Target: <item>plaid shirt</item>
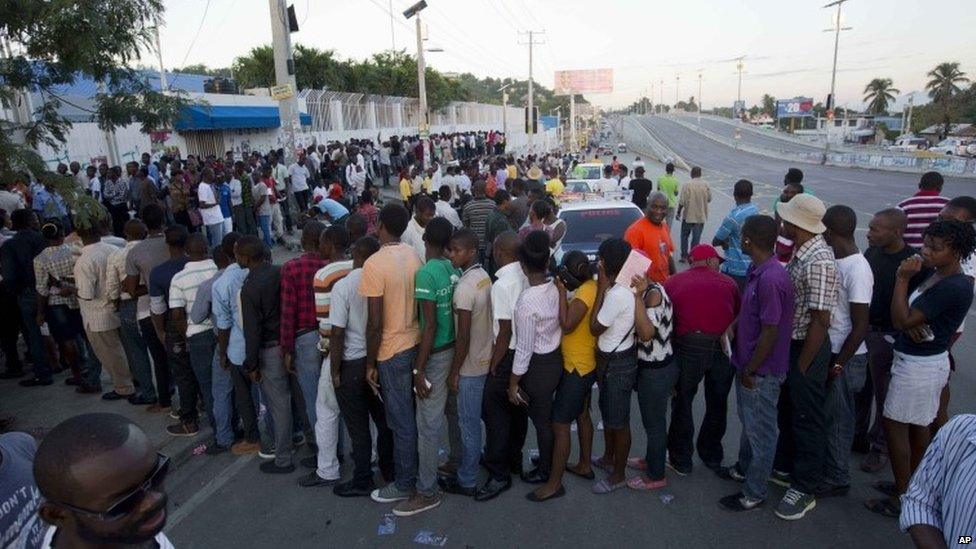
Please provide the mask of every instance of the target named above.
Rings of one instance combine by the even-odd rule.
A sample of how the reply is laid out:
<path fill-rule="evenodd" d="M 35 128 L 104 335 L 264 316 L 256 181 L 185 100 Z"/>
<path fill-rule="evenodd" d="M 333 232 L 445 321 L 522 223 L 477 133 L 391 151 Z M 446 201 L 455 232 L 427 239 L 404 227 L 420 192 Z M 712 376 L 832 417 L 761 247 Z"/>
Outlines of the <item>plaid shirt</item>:
<path fill-rule="evenodd" d="M 794 308 L 792 340 L 802 340 L 806 338 L 811 320 L 811 310 L 824 311 L 831 311 L 836 303 L 838 283 L 834 254 L 821 235 L 817 235 L 797 248 L 787 267 L 794 289 Z"/>
<path fill-rule="evenodd" d="M 320 258 L 318 254 L 308 252 L 299 257 L 288 261 L 281 268 L 280 333 L 279 343 L 282 349 L 287 352 L 293 352 L 297 332 L 304 330 L 314 330 L 318 328 L 315 306 L 315 298 L 313 288 L 313 280 L 317 272 L 329 262 Z"/>
<path fill-rule="evenodd" d="M 58 246 L 50 246 L 46 248 L 33 259 L 33 264 L 36 290 L 39 295 L 48 297 L 48 306 L 65 305 L 72 309 L 78 309 L 78 302 L 74 296 L 64 297 L 54 293 L 50 293 L 50 284 L 55 281 L 64 282 L 74 284 L 74 277 L 73 270 L 76 259 L 71 246 L 66 244 L 62 244 Z"/>

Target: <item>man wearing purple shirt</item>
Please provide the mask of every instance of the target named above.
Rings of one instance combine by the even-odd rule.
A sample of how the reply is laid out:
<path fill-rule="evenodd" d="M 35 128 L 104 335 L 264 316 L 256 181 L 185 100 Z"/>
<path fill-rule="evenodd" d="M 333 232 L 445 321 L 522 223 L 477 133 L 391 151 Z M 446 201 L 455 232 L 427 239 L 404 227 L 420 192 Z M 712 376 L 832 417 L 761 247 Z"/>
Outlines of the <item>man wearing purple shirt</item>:
<path fill-rule="evenodd" d="M 718 505 L 729 511 L 745 511 L 758 508 L 765 502 L 767 495 L 766 483 L 773 466 L 778 435 L 777 406 L 781 385 L 788 371 L 793 309 L 793 285 L 785 268 L 775 259 L 774 248 L 778 232 L 778 223 L 769 216 L 755 215 L 747 218 L 741 229 L 742 251 L 752 260 L 743 294 L 731 360 L 738 373 L 736 388 L 738 409 L 742 427 L 738 463 L 723 470 L 721 476 L 744 483 L 741 492 L 721 498 Z"/>

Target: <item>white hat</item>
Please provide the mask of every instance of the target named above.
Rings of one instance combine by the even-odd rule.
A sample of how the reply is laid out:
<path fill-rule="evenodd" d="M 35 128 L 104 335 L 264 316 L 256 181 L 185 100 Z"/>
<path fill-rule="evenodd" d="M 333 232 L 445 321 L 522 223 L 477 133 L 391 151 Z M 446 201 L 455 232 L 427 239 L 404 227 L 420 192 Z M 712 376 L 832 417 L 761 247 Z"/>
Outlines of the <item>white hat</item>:
<path fill-rule="evenodd" d="M 788 202 L 780 204 L 777 210 L 780 217 L 785 221 L 814 234 L 823 234 L 827 229 L 822 222 L 826 209 L 825 205 L 820 199 L 808 194 L 797 194 Z"/>

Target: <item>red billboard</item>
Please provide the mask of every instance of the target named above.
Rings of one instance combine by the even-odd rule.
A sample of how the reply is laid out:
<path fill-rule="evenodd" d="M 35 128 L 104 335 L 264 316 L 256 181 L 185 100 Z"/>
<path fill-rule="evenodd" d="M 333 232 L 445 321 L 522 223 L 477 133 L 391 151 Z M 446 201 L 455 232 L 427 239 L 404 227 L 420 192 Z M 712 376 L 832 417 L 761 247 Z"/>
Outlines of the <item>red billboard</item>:
<path fill-rule="evenodd" d="M 611 93 L 613 89 L 613 69 L 606 69 L 570 70 L 555 71 L 555 87 L 555 95 L 564 95 L 588 93 Z"/>

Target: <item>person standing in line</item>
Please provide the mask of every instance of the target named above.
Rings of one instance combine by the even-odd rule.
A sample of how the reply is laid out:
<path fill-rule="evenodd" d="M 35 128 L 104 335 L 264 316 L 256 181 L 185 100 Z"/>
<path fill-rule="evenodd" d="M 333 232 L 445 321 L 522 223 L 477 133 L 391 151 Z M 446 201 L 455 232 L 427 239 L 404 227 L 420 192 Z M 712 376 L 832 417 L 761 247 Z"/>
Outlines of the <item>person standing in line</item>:
<path fill-rule="evenodd" d="M 211 168 L 207 167 L 201 171 L 201 180 L 197 188 L 198 205 L 206 231 L 207 244 L 211 247 L 218 246 L 223 237 L 224 221 L 214 183 L 214 173 Z"/>
<path fill-rule="evenodd" d="M 289 196 L 288 190 L 289 190 L 291 183 L 289 171 L 284 163 L 284 158 L 279 154 L 269 155 L 269 161 L 272 171 L 274 188 L 272 190 L 275 194 L 277 198 L 279 221 L 283 222 L 283 230 L 290 236 L 293 231 L 293 225 L 291 216 Z"/>
<path fill-rule="evenodd" d="M 701 177 L 701 167 L 694 166 L 690 171 L 691 178 L 689 182 L 683 185 L 678 199 L 677 218 L 681 220 L 681 239 L 680 246 L 681 256 L 680 260 L 684 263 L 688 263 L 689 236 L 692 248 L 698 245 L 701 238 L 701 234 L 708 217 L 708 205 L 711 200 L 711 194 L 709 186 Z"/>
<path fill-rule="evenodd" d="M 583 252 L 574 249 L 563 256 L 563 266 L 553 280 L 560 294 L 559 319 L 563 334 L 562 343 L 564 372 L 556 391 L 552 412 L 554 437 L 553 458 L 549 479 L 546 484 L 525 496 L 531 501 L 540 502 L 565 495 L 565 489 L 562 483 L 563 474 L 567 471 L 588 480 L 595 478 L 590 462 L 592 447 L 593 427 L 589 412 L 590 393 L 597 376 L 594 350 L 598 339 L 590 332 L 590 318 L 596 298 L 597 284 L 592 277 L 591 265 Z M 570 436 L 571 424 L 577 422 L 579 438 L 579 462 L 573 466 L 566 466 L 571 448 Z M 571 298 L 566 297 L 569 291 L 574 292 Z"/>
<path fill-rule="evenodd" d="M 834 252 L 838 280 L 837 301 L 831 315 L 831 322 L 828 334 L 831 343 L 832 365 L 828 374 L 825 404 L 827 447 L 822 486 L 818 487 L 816 495 L 821 498 L 846 495 L 850 488 L 849 463 L 855 428 L 854 399 L 866 383 L 868 355 L 864 340 L 869 328 L 869 311 L 874 281 L 870 264 L 858 250 L 854 237 L 857 221 L 854 210 L 845 205 L 834 205 L 827 209 L 823 219 L 826 229 L 824 239 Z"/>
<path fill-rule="evenodd" d="M 670 234 L 669 226 L 665 221 L 668 208 L 668 199 L 663 193 L 655 192 L 648 197 L 648 203 L 644 216 L 630 225 L 624 234 L 624 239 L 630 244 L 633 249 L 643 252 L 652 262 L 647 274 L 651 281 L 661 284 L 676 272 L 673 256 L 674 246 Z"/>
<path fill-rule="evenodd" d="M 326 225 L 317 221 L 309 221 L 302 228 L 301 243 L 303 254 L 284 263 L 280 268 L 281 284 L 280 305 L 280 334 L 278 339 L 285 371 L 295 376 L 302 394 L 307 424 L 314 426 L 316 422 L 316 403 L 322 363 L 322 356 L 318 346 L 319 339 L 313 283 L 316 274 L 328 261 L 319 254 L 319 242 Z"/>
<path fill-rule="evenodd" d="M 436 215 L 436 208 L 433 201 L 428 196 L 421 196 L 415 200 L 414 209 L 414 214 L 411 218 L 404 233 L 401 238 L 402 242 L 413 247 L 421 261 L 425 263 L 426 246 L 424 240 L 425 229 L 428 224 Z"/>
<path fill-rule="evenodd" d="M 415 276 L 422 264 L 414 249 L 400 240 L 409 220 L 409 212 L 400 204 L 387 204 L 380 212 L 378 233 L 382 248 L 365 262 L 358 292 L 367 299 L 368 307 L 366 374 L 373 391 L 382 395 L 388 423 L 394 434 L 394 456 L 396 467 L 396 481 L 373 491 L 370 498 L 379 503 L 392 503 L 412 498 L 416 492 L 418 461 L 417 447 L 418 435 L 414 404 L 412 367 L 415 361 L 419 339 L 419 331 L 414 293 Z"/>
<path fill-rule="evenodd" d="M 101 241 L 101 230 L 96 226 L 77 228 L 84 246 L 81 255 L 74 264 L 75 293 L 78 299 L 84 326 L 91 347 L 99 362 L 110 374 L 115 389 L 102 395 L 102 400 L 119 400 L 135 394 L 132 376 L 127 363 L 119 334 L 120 323 L 113 304 L 107 297 L 106 290 L 107 266 L 108 256 L 118 248 Z"/>
<path fill-rule="evenodd" d="M 232 202 L 231 190 L 229 184 L 231 177 L 230 172 L 216 172 L 213 188 L 220 210 L 223 220 L 222 234 L 221 239 L 213 248 L 219 247 L 223 235 L 233 231 Z"/>
<path fill-rule="evenodd" d="M 631 280 L 625 284 L 615 281 L 631 251 L 630 245 L 622 239 L 612 238 L 601 243 L 598 254 L 600 260 L 597 281 L 598 286 L 590 322 L 590 332 L 598 338 L 596 352 L 601 414 L 606 431 L 607 445 L 604 456 L 592 463 L 611 474 L 593 486 L 592 491 L 598 494 L 606 494 L 626 486 L 626 469 L 631 443 L 630 418 L 631 394 L 636 384 L 637 362 L 634 332 L 636 319 L 635 315 L 636 301 L 630 287 Z"/>
<path fill-rule="evenodd" d="M 667 207 L 665 219 L 669 228 L 673 226 L 675 217 L 675 213 L 678 206 L 678 201 L 680 185 L 677 178 L 674 175 L 675 167 L 673 163 L 668 162 L 665 167 L 666 174 L 660 177 L 653 192 L 659 192 L 664 194 L 667 199 Z"/>
<path fill-rule="evenodd" d="M 163 231 L 165 212 L 159 204 L 149 204 L 142 209 L 142 220 L 145 224 L 147 233 L 144 239 L 133 246 L 125 255 L 124 279 L 122 283 L 122 291 L 136 299 L 136 315 L 139 331 L 151 357 L 156 386 L 157 402 L 147 407 L 147 411 L 153 413 L 169 412 L 172 405 L 171 372 L 164 340 L 160 339 L 154 326 L 150 309 L 150 298 L 148 291 L 150 276 L 153 269 L 170 258 L 170 252 Z"/>
<path fill-rule="evenodd" d="M 931 433 L 930 427 L 937 415 L 942 392 L 949 378 L 949 342 L 964 319 L 973 301 L 973 282 L 963 273 L 960 263 L 976 250 L 976 232 L 971 224 L 953 220 L 937 220 L 924 231 L 921 257 L 916 255 L 903 261 L 897 272 L 891 311 L 893 326 L 900 332 L 894 346 L 894 358 L 883 412 L 889 452 L 895 484 L 886 488 L 889 498 L 868 500 L 865 504 L 870 511 L 891 517 L 897 517 L 901 506 L 900 497 L 906 490 L 911 477 L 929 444 Z M 908 289 L 910 281 L 924 266 L 934 271 L 909 296 Z"/>
<path fill-rule="evenodd" d="M 632 202 L 642 210 L 646 210 L 648 196 L 653 190 L 653 182 L 645 177 L 645 168 L 641 165 L 634 168 L 635 177 L 629 181 L 627 188 L 633 192 L 632 198 Z"/>
<path fill-rule="evenodd" d="M 250 176 L 244 171 L 244 162 L 238 161 L 234 163 L 233 174 L 230 179 L 229 186 L 231 190 L 232 206 L 232 214 L 234 230 L 244 235 L 257 235 L 257 229 L 254 210 L 255 202 Z"/>
<path fill-rule="evenodd" d="M 311 175 L 307 166 L 307 162 L 304 155 L 300 155 L 295 162 L 288 169 L 290 180 L 291 189 L 294 195 L 299 212 L 304 212 L 308 210 L 309 198 L 309 188 L 308 181 Z"/>
<path fill-rule="evenodd" d="M 743 483 L 742 491 L 720 498 L 719 506 L 728 511 L 737 512 L 753 510 L 764 504 L 768 496 L 767 481 L 772 470 L 778 435 L 777 410 L 781 386 L 789 368 L 790 340 L 794 309 L 793 285 L 786 270 L 775 258 L 774 250 L 780 224 L 770 216 L 754 215 L 745 220 L 741 228 L 741 244 L 743 252 L 751 259 L 743 293 L 741 312 L 738 319 L 731 360 L 738 373 L 736 387 L 738 413 L 742 428 L 737 462 L 721 471 L 720 476 Z"/>
<path fill-rule="evenodd" d="M 478 179 L 473 183 L 472 188 L 473 199 L 464 206 L 461 217 L 464 227 L 471 229 L 479 239 L 479 260 L 484 266 L 487 262 L 486 250 L 488 245 L 487 236 L 488 220 L 495 207 L 494 201 L 486 196 L 486 185 L 484 179 Z"/>
<path fill-rule="evenodd" d="M 940 173 L 931 170 L 921 176 L 918 186 L 918 191 L 912 196 L 900 202 L 896 207 L 905 212 L 907 219 L 907 225 L 904 237 L 906 244 L 920 250 L 923 244 L 923 233 L 928 226 L 938 218 L 940 212 L 946 205 L 950 199 L 941 195 L 944 183 L 944 179 Z"/>
<path fill-rule="evenodd" d="M 691 474 L 693 453 L 696 447 L 699 457 L 709 469 L 719 473 L 724 455 L 722 442 L 727 426 L 728 394 L 734 379 L 734 372 L 727 353 L 728 331 L 740 311 L 741 297 L 737 286 L 731 278 L 720 273 L 721 258 L 712 246 L 705 244 L 692 248 L 689 257 L 691 268 L 668 279 L 663 286 L 673 304 L 675 319 L 674 341 L 679 374 L 671 414 L 668 436 L 669 467 L 681 476 Z M 692 406 L 695 396 L 703 380 L 706 410 L 699 432 L 697 443 L 693 445 L 695 427 Z"/>
<path fill-rule="evenodd" d="M 491 279 L 477 260 L 478 239 L 471 230 L 463 229 L 454 234 L 450 242 L 450 256 L 454 269 L 462 273 L 454 291 L 453 302 L 457 325 L 453 359 L 448 380 L 449 399 L 455 401 L 454 406 L 448 406 L 448 421 L 457 424 L 461 446 L 459 451 L 452 447 L 452 453 L 459 452 L 460 458 L 456 476 L 449 477 L 441 484 L 446 492 L 472 497 L 476 494 L 480 459 L 482 452 L 482 431 L 481 427 L 483 394 L 491 359 L 492 341 Z"/>
<path fill-rule="evenodd" d="M 31 378 L 18 382 L 21 387 L 47 386 L 52 384 L 52 370 L 45 351 L 44 338 L 36 321 L 38 301 L 32 260 L 46 248 L 46 243 L 39 230 L 39 223 L 36 213 L 28 209 L 19 209 L 11 212 L 11 225 L 16 234 L 7 240 L 0 249 L 0 265 L 3 283 L 7 291 L 16 296 L 20 314 L 20 323 L 33 365 L 33 374 Z"/>
<path fill-rule="evenodd" d="M 743 179 L 736 182 L 733 189 L 733 197 L 736 204 L 722 222 L 712 241 L 713 247 L 721 247 L 725 252 L 725 260 L 722 265 L 721 272 L 729 276 L 736 281 L 740 291 L 745 288 L 746 276 L 750 264 L 749 259 L 743 252 L 741 248 L 741 228 L 748 217 L 759 214 L 759 210 L 751 201 L 753 193 L 753 186 L 750 181 Z"/>
<path fill-rule="evenodd" d="M 181 401 L 185 398 L 190 399 L 195 409 L 196 394 L 184 397 L 191 385 L 197 387 L 202 398 L 203 410 L 209 418 L 215 439 L 215 447 L 211 453 L 225 451 L 234 442 L 233 437 L 231 410 L 215 410 L 213 400 L 213 372 L 214 354 L 217 347 L 212 322 L 208 316 L 199 324 L 189 319 L 189 313 L 193 308 L 199 286 L 214 276 L 218 269 L 214 261 L 210 258 L 207 243 L 203 235 L 195 233 L 188 236 L 185 244 L 186 262 L 182 269 L 172 276 L 167 294 L 169 322 L 175 325 L 176 330 L 185 337 L 187 355 L 190 368 L 186 374 L 192 378 L 186 385 L 188 390 L 180 393 Z M 216 415 L 218 411 L 223 412 L 220 416 Z"/>
<path fill-rule="evenodd" d="M 186 346 L 185 326 L 181 327 L 173 318 L 168 307 L 170 286 L 173 276 L 182 270 L 188 261 L 185 252 L 185 245 L 189 234 L 185 226 L 177 224 L 167 228 L 165 232 L 165 243 L 168 249 L 169 259 L 154 267 L 149 274 L 148 283 L 148 291 L 152 324 L 158 339 L 164 342 L 172 378 L 179 395 L 179 423 L 167 427 L 167 432 L 174 436 L 195 436 L 198 432 L 198 412 L 196 406 L 196 399 L 199 389 L 189 364 Z"/>
<path fill-rule="evenodd" d="M 784 185 L 782 193 L 773 204 L 773 213 L 777 220 L 781 220 L 779 213 L 779 209 L 780 205 L 788 202 L 795 196 L 799 194 L 806 194 L 806 189 L 802 183 L 804 176 L 803 172 L 797 168 L 789 168 L 784 177 Z M 781 226 L 780 234 L 777 240 L 776 249 L 776 254 L 779 261 L 786 267 L 793 255 L 795 244 L 792 238 L 787 235 Z"/>
<path fill-rule="evenodd" d="M 771 481 L 789 488 L 775 511 L 776 516 L 785 520 L 799 520 L 816 505 L 815 491 L 822 483 L 827 444 L 825 410 L 826 386 L 831 353 L 828 331 L 831 313 L 837 301 L 837 274 L 834 254 L 822 236 L 826 229 L 822 221 L 826 209 L 822 201 L 809 194 L 799 194 L 777 208 L 783 223 L 783 233 L 796 245 L 787 269 L 794 286 L 794 317 L 791 337 L 790 364 L 785 386 L 781 392 L 778 411 L 780 432 Z"/>
<path fill-rule="evenodd" d="M 445 423 L 445 406 L 448 392 L 447 381 L 453 360 L 455 332 L 452 304 L 454 288 L 460 275 L 444 255 L 454 229 L 445 218 L 434 218 L 427 223 L 424 235 L 427 262 L 415 275 L 414 296 L 418 304 L 420 327 L 420 342 L 413 366 L 413 389 L 417 399 L 416 408 L 418 435 L 418 454 L 419 460 L 417 492 L 413 497 L 395 507 L 393 513 L 398 516 L 411 516 L 438 506 L 441 501 L 437 483 L 439 443 Z"/>
<path fill-rule="evenodd" d="M 511 475 L 522 473 L 522 450 L 527 430 L 527 417 L 525 407 L 512 404 L 508 398 L 508 389 L 517 339 L 513 324 L 517 302 L 522 292 L 529 285 L 518 261 L 519 237 L 513 230 L 497 236 L 492 245 L 494 263 L 498 268 L 491 292 L 494 341 L 489 372 L 484 391 L 482 409 L 486 432 L 485 467 L 489 473 L 487 481 L 477 490 L 475 501 L 487 501 L 496 497 L 511 487 Z"/>
<path fill-rule="evenodd" d="M 314 342 L 316 352 L 325 354 L 316 381 L 317 385 L 314 398 L 308 406 L 314 407 L 314 429 L 317 448 L 316 454 L 303 459 L 302 464 L 315 470 L 299 480 L 299 484 L 304 487 L 332 486 L 340 479 L 338 455 L 340 433 L 339 428 L 340 407 L 332 373 L 340 364 L 332 365 L 333 352 L 329 348 L 331 328 L 331 297 L 335 284 L 347 276 L 352 269 L 352 262 L 347 258 L 349 243 L 348 231 L 342 225 L 332 225 L 322 230 L 318 240 L 318 256 L 326 263 L 314 273 L 311 280 L 315 319 L 317 326 Z"/>
<path fill-rule="evenodd" d="M 438 200 L 435 204 L 436 216 L 447 218 L 456 229 L 461 229 L 463 225 L 457 212 L 451 205 L 452 191 L 450 185 L 442 184 L 438 191 Z"/>
<path fill-rule="evenodd" d="M 369 424 L 370 418 L 377 427 L 376 450 L 379 468 L 385 481 L 391 482 L 394 478 L 394 459 L 393 434 L 388 426 L 382 400 L 371 389 L 366 379 L 366 353 L 367 299 L 358 294 L 357 289 L 362 277 L 362 268 L 365 262 L 381 248 L 379 242 L 374 237 L 362 237 L 352 245 L 352 270 L 332 285 L 328 314 L 330 377 L 341 413 L 351 439 L 354 470 L 352 479 L 336 485 L 332 492 L 339 497 L 368 497 L 375 488 L 371 462 L 373 447 Z M 333 256 L 344 251 L 339 233 L 330 233 L 331 227 L 325 234 L 333 238 Z M 334 260 L 331 265 L 343 262 Z"/>
<path fill-rule="evenodd" d="M 128 200 L 130 193 L 130 189 L 128 183 L 121 178 L 121 168 L 118 166 L 113 166 L 108 173 L 108 178 L 103 180 L 102 197 L 105 204 L 112 219 L 112 234 L 117 235 L 121 235 L 123 230 L 124 224 L 128 217 Z M 36 200 L 34 206 L 36 210 L 40 202 Z"/>
<path fill-rule="evenodd" d="M 271 250 L 274 246 L 275 240 L 273 236 L 272 223 L 276 199 L 272 189 L 260 176 L 255 175 L 253 184 L 251 188 L 252 197 L 254 202 L 254 213 L 257 223 L 261 230 L 261 234 L 264 244 Z M 270 170 L 264 168 L 264 173 L 270 174 Z M 255 174 L 259 171 L 256 169 Z"/>
<path fill-rule="evenodd" d="M 525 407 L 536 431 L 539 454 L 538 467 L 520 476 L 524 482 L 532 484 L 547 483 L 551 466 L 554 437 L 551 424 L 553 395 L 562 376 L 563 361 L 560 349 L 561 331 L 558 315 L 560 295 L 548 274 L 550 252 L 548 235 L 542 231 L 534 231 L 524 238 L 518 252 L 519 263 L 529 285 L 522 291 L 515 305 L 513 322 L 517 338 L 508 388 L 508 398 L 512 404 Z"/>
<path fill-rule="evenodd" d="M 121 290 L 126 277 L 125 266 L 128 255 L 134 247 L 144 241 L 147 235 L 146 223 L 139 219 L 131 219 L 125 224 L 124 231 L 126 242 L 125 248 L 116 250 L 109 256 L 107 266 L 106 292 L 109 300 L 117 304 L 121 325 L 120 334 L 127 361 L 138 386 L 137 394 L 129 399 L 130 403 L 138 405 L 149 405 L 156 404 L 156 390 L 153 384 L 153 375 L 148 346 L 140 332 L 138 321 L 140 300 Z"/>
<path fill-rule="evenodd" d="M 291 386 L 288 373 L 284 368 L 279 340 L 280 334 L 280 275 L 279 268 L 270 264 L 270 253 L 256 237 L 243 237 L 237 242 L 236 255 L 240 267 L 249 271 L 240 291 L 240 305 L 245 345 L 244 370 L 253 382 L 258 383 L 275 427 L 274 460 L 263 463 L 259 467 L 262 472 L 268 474 L 287 474 L 294 471 L 293 454 L 293 419 Z"/>

